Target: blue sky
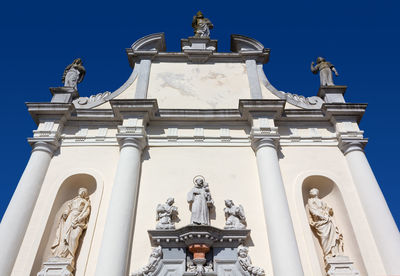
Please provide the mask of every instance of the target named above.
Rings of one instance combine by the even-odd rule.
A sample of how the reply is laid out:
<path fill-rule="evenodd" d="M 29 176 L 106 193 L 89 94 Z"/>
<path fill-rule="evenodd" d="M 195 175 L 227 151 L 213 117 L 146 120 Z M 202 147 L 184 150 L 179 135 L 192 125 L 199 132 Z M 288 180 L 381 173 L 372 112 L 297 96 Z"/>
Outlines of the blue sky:
<path fill-rule="evenodd" d="M 399 104 L 400 56 L 400 27 L 398 11 L 400 4 L 395 1 L 337 1 L 214 1 L 181 1 L 152 2 L 148 1 L 110 1 L 104 2 L 72 1 L 4 1 L 0 6 L 0 87 L 2 99 L 1 118 L 3 118 L 0 139 L 3 146 L 1 162 L 2 178 L 0 189 L 0 216 L 2 216 L 30 156 L 30 147 L 26 141 L 35 126 L 26 109 L 24 102 L 44 102 L 52 99 L 48 87 L 60 86 L 63 69 L 77 57 L 82 57 L 87 73 L 84 81 L 79 87 L 80 95 L 84 96 L 117 89 L 129 77 L 130 69 L 125 51 L 135 40 L 150 33 L 165 32 L 167 51 L 179 51 L 180 39 L 192 35 L 191 18 L 199 9 L 214 23 L 211 38 L 219 40 L 219 51 L 229 51 L 230 34 L 242 34 L 255 38 L 271 50 L 270 62 L 263 67 L 272 85 L 283 91 L 310 96 L 318 94 L 319 78 L 310 72 L 309 65 L 317 56 L 324 56 L 336 66 L 341 76 L 333 80 L 339 85 L 349 85 L 345 97 L 348 102 L 370 103 L 360 126 L 370 140 L 366 148 L 367 156 L 383 191 L 396 222 L 400 225 L 399 180 L 399 167 L 400 147 L 395 142 L 400 134 L 398 108 Z"/>

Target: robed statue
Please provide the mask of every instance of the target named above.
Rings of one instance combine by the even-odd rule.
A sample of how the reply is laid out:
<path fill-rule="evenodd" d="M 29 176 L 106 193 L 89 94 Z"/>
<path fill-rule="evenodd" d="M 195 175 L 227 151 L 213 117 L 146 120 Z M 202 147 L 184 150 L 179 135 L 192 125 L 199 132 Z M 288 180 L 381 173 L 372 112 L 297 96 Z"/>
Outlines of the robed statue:
<path fill-rule="evenodd" d="M 190 224 L 201 225 L 210 225 L 210 209 L 214 207 L 214 202 L 211 195 L 208 185 L 205 181 L 204 177 L 200 176 L 196 176 L 193 181 L 194 186 L 188 194 L 187 199 L 191 213 L 191 219 Z"/>
<path fill-rule="evenodd" d="M 343 236 L 340 232 L 338 228 L 335 224 L 333 220 L 333 210 L 324 202 L 319 198 L 319 189 L 314 188 L 309 191 L 309 197 L 308 201 L 307 206 L 309 217 L 309 224 L 316 234 L 318 238 L 323 251 L 324 256 L 325 260 L 329 257 L 334 257 L 343 255 Z"/>
<path fill-rule="evenodd" d="M 175 206 L 173 206 L 174 202 L 174 198 L 168 198 L 165 204 L 158 204 L 156 210 L 156 219 L 158 222 L 156 226 L 156 229 L 175 229 L 175 222 L 179 222 L 178 212 L 178 208 Z"/>
<path fill-rule="evenodd" d="M 336 76 L 340 76 L 339 75 L 334 65 L 327 61 L 322 57 L 318 57 L 317 59 L 317 63 L 314 67 L 314 62 L 311 63 L 311 72 L 314 74 L 320 73 L 320 85 L 323 86 L 332 86 L 334 85 L 332 77 L 332 71 L 334 72 Z"/>
<path fill-rule="evenodd" d="M 200 11 L 199 10 L 195 16 L 193 16 L 192 25 L 192 27 L 194 30 L 195 37 L 202 37 L 208 38 L 210 35 L 210 29 L 213 29 L 213 25 L 209 19 L 204 17 L 203 13 Z"/>
<path fill-rule="evenodd" d="M 51 247 L 53 256 L 57 257 L 70 259 L 73 263 L 75 258 L 75 254 L 79 244 L 79 239 L 83 232 L 87 227 L 88 222 L 91 210 L 91 204 L 88 196 L 88 192 L 86 188 L 79 188 L 78 196 L 67 202 L 66 206 L 59 220 L 55 239 Z"/>
<path fill-rule="evenodd" d="M 71 87 L 77 90 L 77 84 L 82 82 L 84 78 L 86 71 L 84 67 L 83 68 L 83 64 L 82 59 L 78 58 L 74 60 L 72 64 L 68 65 L 65 69 L 63 74 L 62 81 L 63 82 L 65 87 Z"/>

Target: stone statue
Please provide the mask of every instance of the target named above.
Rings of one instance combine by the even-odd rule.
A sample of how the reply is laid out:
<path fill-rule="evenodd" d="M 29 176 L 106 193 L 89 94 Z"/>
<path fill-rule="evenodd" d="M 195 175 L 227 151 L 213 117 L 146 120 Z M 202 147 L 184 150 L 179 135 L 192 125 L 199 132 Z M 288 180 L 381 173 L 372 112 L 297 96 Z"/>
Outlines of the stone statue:
<path fill-rule="evenodd" d="M 232 200 L 228 199 L 226 200 L 225 201 L 225 206 L 224 210 L 226 221 L 226 225 L 225 223 L 224 229 L 245 229 L 247 224 L 246 223 L 246 219 L 244 211 L 244 208 L 241 206 L 243 205 L 235 206 Z"/>
<path fill-rule="evenodd" d="M 210 29 L 213 29 L 213 25 L 209 19 L 204 17 L 203 13 L 200 11 L 199 10 L 195 16 L 193 16 L 192 25 L 192 27 L 194 30 L 195 37 L 204 37 L 208 38 L 210 35 Z"/>
<path fill-rule="evenodd" d="M 248 247 L 241 245 L 240 245 L 237 250 L 238 250 L 238 261 L 242 269 L 250 275 L 255 276 L 261 276 L 265 275 L 265 271 L 261 268 L 256 266 L 253 266 L 249 255 L 248 254 Z"/>
<path fill-rule="evenodd" d="M 152 275 L 152 274 L 157 268 L 158 264 L 159 264 L 162 257 L 162 250 L 161 246 L 160 246 L 153 248 L 152 252 L 149 258 L 148 264 L 142 268 L 138 271 L 132 274 L 134 276 L 147 276 Z"/>
<path fill-rule="evenodd" d="M 311 63 L 311 71 L 313 74 L 317 74 L 319 70 L 320 74 L 320 85 L 323 86 L 333 86 L 334 84 L 332 78 L 332 71 L 334 72 L 336 76 L 340 76 L 339 75 L 334 65 L 329 62 L 328 62 L 322 57 L 318 57 L 317 60 L 317 64 L 314 68 L 314 62 Z"/>
<path fill-rule="evenodd" d="M 51 248 L 54 257 L 67 258 L 74 262 L 76 250 L 79 244 L 80 236 L 87 227 L 88 222 L 91 210 L 91 204 L 88 196 L 88 192 L 86 188 L 80 188 L 77 196 L 73 200 L 68 201 L 65 209 L 60 217 L 55 239 Z"/>
<path fill-rule="evenodd" d="M 322 248 L 325 260 L 329 257 L 343 256 L 343 235 L 339 231 L 333 220 L 333 210 L 324 202 L 318 197 L 319 193 L 319 189 L 314 188 L 309 191 L 309 197 L 308 201 L 307 206 L 309 217 L 309 223 L 312 228 L 318 237 L 320 244 Z"/>
<path fill-rule="evenodd" d="M 84 69 L 82 59 L 78 58 L 74 60 L 72 64 L 68 65 L 65 69 L 63 74 L 62 81 L 63 82 L 65 87 L 71 87 L 77 90 L 77 84 L 82 82 L 86 72 L 85 67 Z"/>
<path fill-rule="evenodd" d="M 201 276 L 205 273 L 213 272 L 213 263 L 214 262 L 210 261 L 205 265 L 201 265 L 197 264 L 197 266 L 188 256 L 187 258 L 187 263 L 186 261 L 187 267 L 187 272 L 195 273 L 196 276 Z"/>
<path fill-rule="evenodd" d="M 178 217 L 178 208 L 175 206 L 173 206 L 174 202 L 174 198 L 168 198 L 165 204 L 158 204 L 156 210 L 157 214 L 157 218 L 156 219 L 158 222 L 156 226 L 156 229 L 175 229 L 175 222 L 179 222 L 180 221 Z"/>
<path fill-rule="evenodd" d="M 204 177 L 200 176 L 196 176 L 193 181 L 195 186 L 187 195 L 187 200 L 190 205 L 190 210 L 192 211 L 190 224 L 201 225 L 210 225 L 209 215 L 210 209 L 214 207 L 214 202 L 212 199 L 210 191 L 208 185 L 205 181 Z"/>

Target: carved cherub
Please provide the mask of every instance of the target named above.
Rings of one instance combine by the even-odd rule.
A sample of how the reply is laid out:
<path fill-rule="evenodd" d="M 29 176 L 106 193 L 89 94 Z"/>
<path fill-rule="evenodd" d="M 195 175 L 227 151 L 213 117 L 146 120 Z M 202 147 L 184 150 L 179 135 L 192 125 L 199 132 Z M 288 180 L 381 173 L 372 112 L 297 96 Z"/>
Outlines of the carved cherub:
<path fill-rule="evenodd" d="M 261 268 L 256 266 L 253 266 L 249 255 L 248 254 L 248 247 L 241 245 L 240 245 L 237 250 L 238 250 L 238 261 L 241 267 L 244 271 L 249 273 L 252 276 L 263 276 L 265 275 L 265 271 Z"/>
<path fill-rule="evenodd" d="M 132 276 L 148 276 L 152 274 L 156 269 L 159 264 L 162 257 L 162 250 L 161 246 L 159 246 L 154 248 L 149 258 L 148 264 L 142 268 L 138 271 L 132 274 Z"/>
<path fill-rule="evenodd" d="M 156 219 L 158 222 L 156 226 L 156 229 L 175 229 L 175 222 L 179 222 L 180 220 L 178 216 L 178 208 L 175 206 L 173 206 L 174 202 L 174 198 L 168 198 L 165 204 L 158 204 L 156 210 L 157 215 Z"/>

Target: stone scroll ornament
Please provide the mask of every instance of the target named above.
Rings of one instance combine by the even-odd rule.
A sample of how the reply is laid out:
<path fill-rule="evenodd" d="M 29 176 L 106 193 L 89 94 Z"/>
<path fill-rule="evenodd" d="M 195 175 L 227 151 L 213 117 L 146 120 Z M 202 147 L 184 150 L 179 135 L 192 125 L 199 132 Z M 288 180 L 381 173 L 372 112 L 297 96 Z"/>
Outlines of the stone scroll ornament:
<path fill-rule="evenodd" d="M 156 219 L 158 222 L 156 226 L 156 229 L 175 229 L 175 222 L 179 222 L 180 220 L 178 216 L 178 208 L 175 206 L 173 206 L 174 202 L 174 198 L 168 198 L 165 204 L 158 204 L 156 210 Z"/>
<path fill-rule="evenodd" d="M 265 270 L 259 267 L 252 265 L 252 263 L 249 255 L 248 254 L 248 247 L 241 245 L 240 245 L 237 250 L 238 254 L 238 262 L 241 267 L 248 275 L 255 276 L 264 276 L 265 274 Z"/>
<path fill-rule="evenodd" d="M 63 81 L 65 87 L 71 87 L 77 90 L 77 84 L 82 82 L 86 73 L 82 60 L 78 58 L 74 60 L 72 64 L 68 65 L 65 69 L 62 78 L 62 83 Z"/>
<path fill-rule="evenodd" d="M 187 202 L 189 203 L 189 207 L 191 211 L 191 217 L 190 224 L 197 225 L 210 225 L 210 209 L 214 207 L 214 202 L 211 195 L 208 185 L 205 181 L 204 177 L 200 175 L 195 176 L 193 180 L 194 186 L 191 190 L 187 195 Z"/>
<path fill-rule="evenodd" d="M 56 237 L 51 247 L 53 256 L 56 257 L 69 259 L 73 265 L 75 258 L 75 254 L 79 244 L 81 235 L 87 227 L 91 210 L 91 204 L 88 196 L 88 192 L 86 188 L 80 188 L 77 196 L 73 199 L 67 202 L 66 207 L 63 211 L 58 223 L 58 227 L 56 231 Z"/>
<path fill-rule="evenodd" d="M 314 67 L 314 62 L 311 63 L 311 72 L 314 74 L 320 73 L 320 85 L 323 86 L 332 86 L 334 85 L 332 77 L 332 72 L 334 72 L 336 76 L 340 76 L 339 75 L 334 65 L 327 61 L 322 57 L 318 57 L 317 59 L 317 63 Z"/>
<path fill-rule="evenodd" d="M 152 252 L 149 258 L 148 264 L 136 272 L 131 275 L 133 276 L 148 276 L 153 274 L 156 270 L 161 260 L 162 256 L 162 250 L 161 246 L 159 246 L 154 248 L 153 248 Z"/>
<path fill-rule="evenodd" d="M 195 37 L 206 38 L 208 38 L 210 35 L 210 29 L 213 29 L 213 25 L 209 19 L 204 17 L 203 13 L 200 11 L 199 10 L 195 16 L 193 16 L 192 25 L 192 27 L 194 30 Z"/>
<path fill-rule="evenodd" d="M 340 232 L 338 228 L 335 224 L 333 220 L 333 210 L 324 202 L 319 198 L 319 189 L 314 188 L 309 191 L 309 197 L 307 205 L 308 212 L 309 218 L 309 223 L 311 227 L 314 231 L 318 238 L 323 252 L 325 261 L 331 257 L 343 256 L 344 248 L 343 240 L 343 236 Z"/>
<path fill-rule="evenodd" d="M 224 210 L 226 221 L 224 228 L 225 229 L 245 229 L 247 224 L 243 206 L 242 205 L 236 206 L 235 206 L 232 200 L 228 199 L 226 200 L 225 201 L 225 206 Z"/>

